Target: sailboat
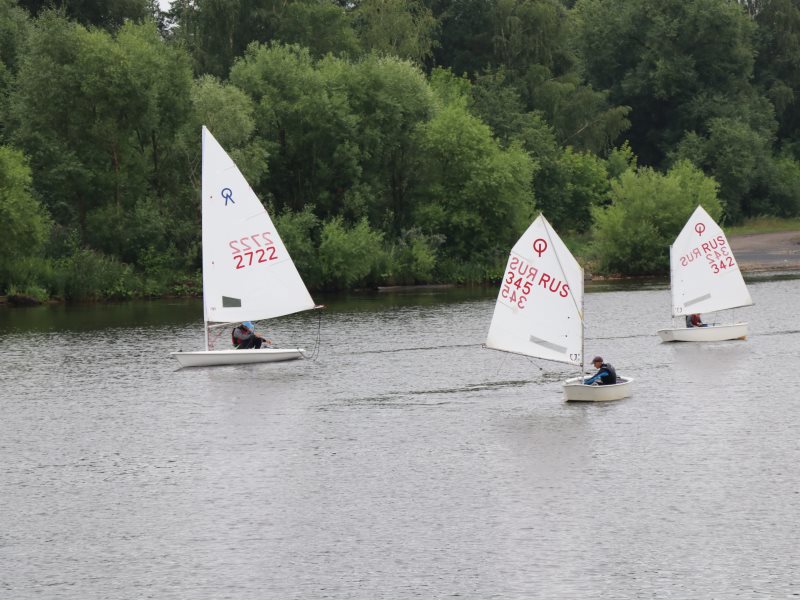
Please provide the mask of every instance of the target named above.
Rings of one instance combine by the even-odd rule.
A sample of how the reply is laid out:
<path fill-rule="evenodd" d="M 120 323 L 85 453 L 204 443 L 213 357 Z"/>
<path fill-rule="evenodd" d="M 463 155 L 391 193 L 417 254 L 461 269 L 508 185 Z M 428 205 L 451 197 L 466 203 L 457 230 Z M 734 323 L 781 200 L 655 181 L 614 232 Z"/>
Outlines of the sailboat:
<path fill-rule="evenodd" d="M 294 360 L 303 357 L 303 348 L 277 349 L 213 349 L 209 339 L 211 329 L 232 327 L 240 322 L 265 320 L 315 308 L 314 303 L 268 213 L 234 162 L 204 125 L 202 132 L 202 222 L 203 294 L 205 350 L 170 352 L 183 367 L 246 364 Z"/>
<path fill-rule="evenodd" d="M 702 207 L 698 206 L 670 248 L 670 274 L 672 317 L 684 321 L 687 315 L 714 312 L 752 305 L 752 300 L 728 241 L 722 229 Z M 658 334 L 664 342 L 683 341 L 706 342 L 745 339 L 748 333 L 748 326 L 745 321 L 727 324 L 716 324 L 700 327 L 690 327 L 682 326 L 659 330 Z"/>
<path fill-rule="evenodd" d="M 618 400 L 632 394 L 632 377 L 618 377 L 618 383 L 611 385 L 583 385 L 584 330 L 583 311 L 584 282 L 583 269 L 541 213 L 512 248 L 505 270 L 485 345 L 489 348 L 572 365 L 579 368 L 581 376 L 568 379 L 563 385 L 565 400 L 592 401 Z"/>

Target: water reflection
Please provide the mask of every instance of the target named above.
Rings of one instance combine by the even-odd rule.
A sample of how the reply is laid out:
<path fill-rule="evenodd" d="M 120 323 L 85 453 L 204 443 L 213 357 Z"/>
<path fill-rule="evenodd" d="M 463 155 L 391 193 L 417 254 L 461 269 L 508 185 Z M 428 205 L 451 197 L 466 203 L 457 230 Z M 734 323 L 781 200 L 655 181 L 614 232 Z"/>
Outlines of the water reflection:
<path fill-rule="evenodd" d="M 800 346 L 796 305 L 800 280 L 780 277 L 750 282 L 755 307 L 736 312 L 750 322 L 750 340 L 712 344 L 661 344 L 654 331 L 670 322 L 667 286 L 627 284 L 587 295 L 587 354 L 600 354 L 638 379 L 632 399 L 603 405 L 564 404 L 559 383 L 576 369 L 483 349 L 496 290 L 429 290 L 422 293 L 369 293 L 325 298 L 318 359 L 291 363 L 179 370 L 168 352 L 202 345 L 202 312 L 199 300 L 0 310 L 0 452 L 0 507 L 4 528 L 0 551 L 0 590 L 9 598 L 442 598 L 768 598 L 796 595 L 797 536 L 796 499 L 800 477 L 799 415 L 791 379 Z M 318 313 L 301 313 L 263 325 L 274 339 L 315 347 Z"/>

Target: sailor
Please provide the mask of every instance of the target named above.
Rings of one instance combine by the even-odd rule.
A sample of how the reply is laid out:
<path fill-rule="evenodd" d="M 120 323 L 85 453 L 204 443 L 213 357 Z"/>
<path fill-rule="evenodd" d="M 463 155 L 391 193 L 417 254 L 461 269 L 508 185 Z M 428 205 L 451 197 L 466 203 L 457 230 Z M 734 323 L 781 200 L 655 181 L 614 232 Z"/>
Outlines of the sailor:
<path fill-rule="evenodd" d="M 707 324 L 703 323 L 698 312 L 690 315 L 686 316 L 686 324 L 687 328 L 698 327 L 707 327 Z"/>
<path fill-rule="evenodd" d="M 595 368 L 598 369 L 597 373 L 583 382 L 587 385 L 591 385 L 595 384 L 600 385 L 609 385 L 617 383 L 617 377 L 616 372 L 613 366 L 604 362 L 602 357 L 598 356 L 595 356 L 592 361 Z"/>
<path fill-rule="evenodd" d="M 271 344 L 271 341 L 256 333 L 253 322 L 247 321 L 234 328 L 232 332 L 232 343 L 236 349 L 261 349 L 262 343 Z"/>

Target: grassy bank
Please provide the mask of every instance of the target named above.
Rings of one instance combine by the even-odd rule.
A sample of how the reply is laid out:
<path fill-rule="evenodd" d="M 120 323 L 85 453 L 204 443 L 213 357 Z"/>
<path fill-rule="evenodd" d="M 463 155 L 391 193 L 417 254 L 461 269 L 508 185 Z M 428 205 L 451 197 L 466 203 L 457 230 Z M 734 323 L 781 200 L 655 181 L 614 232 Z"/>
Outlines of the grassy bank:
<path fill-rule="evenodd" d="M 741 225 L 730 227 L 725 227 L 725 231 L 728 236 L 760 234 L 794 231 L 800 231 L 800 218 L 788 219 L 782 219 L 774 217 L 759 217 L 747 220 Z"/>

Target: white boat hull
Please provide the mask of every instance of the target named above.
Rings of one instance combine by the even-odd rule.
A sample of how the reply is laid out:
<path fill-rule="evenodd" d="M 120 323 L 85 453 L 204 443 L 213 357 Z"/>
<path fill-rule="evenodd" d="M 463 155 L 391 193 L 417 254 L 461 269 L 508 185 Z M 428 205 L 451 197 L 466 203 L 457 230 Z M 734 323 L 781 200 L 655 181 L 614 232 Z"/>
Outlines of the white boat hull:
<path fill-rule="evenodd" d="M 632 396 L 634 378 L 628 377 L 617 377 L 618 383 L 609 385 L 584 385 L 584 377 L 577 377 L 566 380 L 563 385 L 564 395 L 565 401 L 576 401 L 597 402 L 618 400 Z"/>
<path fill-rule="evenodd" d="M 746 339 L 748 332 L 748 323 L 737 323 L 728 325 L 718 325 L 702 327 L 667 329 L 658 330 L 658 334 L 663 342 L 672 342 L 676 341 L 691 342 L 708 342 L 723 341 L 741 339 Z"/>
<path fill-rule="evenodd" d="M 212 351 L 170 352 L 171 356 L 175 357 L 181 367 L 199 367 L 229 365 L 236 365 L 275 362 L 295 360 L 303 357 L 303 349 L 275 349 L 226 350 Z"/>

